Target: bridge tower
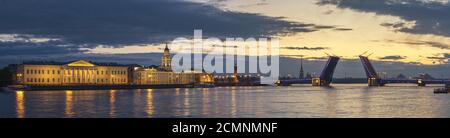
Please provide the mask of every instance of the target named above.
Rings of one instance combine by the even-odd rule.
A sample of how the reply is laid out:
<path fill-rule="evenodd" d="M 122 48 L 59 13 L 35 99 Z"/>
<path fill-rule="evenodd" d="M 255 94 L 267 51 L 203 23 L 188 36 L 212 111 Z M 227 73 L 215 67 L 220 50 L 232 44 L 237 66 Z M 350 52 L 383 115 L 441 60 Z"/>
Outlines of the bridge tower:
<path fill-rule="evenodd" d="M 380 77 L 379 76 L 376 72 L 374 68 L 368 58 L 368 57 L 363 56 L 359 56 L 360 59 L 364 68 L 368 81 L 368 85 L 371 86 L 383 86 L 386 84 L 382 82 Z"/>
<path fill-rule="evenodd" d="M 329 86 L 332 82 L 334 72 L 338 62 L 340 58 L 336 56 L 330 56 L 319 78 L 313 78 L 312 81 L 312 85 L 315 86 Z"/>

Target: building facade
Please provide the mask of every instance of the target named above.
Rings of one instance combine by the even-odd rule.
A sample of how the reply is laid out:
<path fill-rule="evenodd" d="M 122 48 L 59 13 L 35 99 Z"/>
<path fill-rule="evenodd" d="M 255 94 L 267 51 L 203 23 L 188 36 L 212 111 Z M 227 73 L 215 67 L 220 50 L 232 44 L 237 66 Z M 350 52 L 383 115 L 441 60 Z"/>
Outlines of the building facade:
<path fill-rule="evenodd" d="M 192 84 L 210 84 L 214 83 L 214 78 L 212 74 L 201 72 L 196 72 L 192 71 L 186 72 L 173 72 L 171 66 L 171 58 L 169 49 L 166 44 L 163 56 L 161 60 L 161 66 L 139 67 L 134 68 L 133 75 L 133 84 L 140 85 L 145 85 L 166 84 L 170 85 L 177 84 L 185 85 Z"/>
<path fill-rule="evenodd" d="M 78 85 L 175 85 L 202 84 L 214 84 L 214 78 L 212 74 L 201 72 L 173 72 L 171 68 L 171 61 L 170 52 L 166 44 L 160 66 L 143 67 L 139 65 L 126 65 L 93 63 L 84 60 L 80 60 L 67 63 L 56 63 L 52 62 L 44 63 L 40 62 L 36 63 L 26 63 L 18 65 L 14 78 L 15 84 L 22 85 L 34 85 L 55 86 Z"/>
<path fill-rule="evenodd" d="M 160 68 L 166 71 L 172 71 L 171 64 L 171 60 L 170 51 L 167 45 L 167 43 L 164 50 L 163 56 L 161 60 L 161 64 Z"/>
<path fill-rule="evenodd" d="M 146 68 L 138 68 L 134 71 L 133 84 L 140 85 L 155 85 L 159 84 L 166 85 L 172 85 L 176 84 L 185 85 L 191 84 L 214 83 L 214 79 L 212 75 L 210 74 L 198 72 L 180 72 L 180 73 L 162 70 L 159 68 L 148 67 Z"/>
<path fill-rule="evenodd" d="M 79 61 L 70 62 L 66 64 L 51 64 L 39 63 L 41 64 L 26 63 L 18 65 L 15 79 L 16 84 L 27 85 L 119 85 L 128 84 L 128 66 L 110 65 L 97 65 L 84 60 L 77 60 Z"/>
<path fill-rule="evenodd" d="M 145 85 L 166 84 L 189 84 L 194 83 L 193 79 L 194 79 L 193 75 L 189 74 L 174 73 L 174 72 L 160 70 L 160 69 L 152 67 L 149 67 L 145 68 L 137 68 L 134 72 L 134 76 L 133 78 L 134 84 L 141 85 Z"/>

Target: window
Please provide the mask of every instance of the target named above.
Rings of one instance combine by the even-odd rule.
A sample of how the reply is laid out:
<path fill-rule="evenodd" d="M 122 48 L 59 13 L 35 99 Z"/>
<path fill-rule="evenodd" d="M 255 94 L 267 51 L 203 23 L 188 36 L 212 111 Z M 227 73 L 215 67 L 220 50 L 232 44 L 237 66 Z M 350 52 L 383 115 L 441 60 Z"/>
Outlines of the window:
<path fill-rule="evenodd" d="M 52 74 L 55 74 L 55 70 L 52 70 Z"/>
<path fill-rule="evenodd" d="M 60 71 L 58 69 L 57 73 L 60 74 Z"/>
<path fill-rule="evenodd" d="M 47 74 L 50 74 L 50 70 L 47 70 Z"/>
<path fill-rule="evenodd" d="M 29 74 L 29 70 L 26 70 L 26 74 Z"/>

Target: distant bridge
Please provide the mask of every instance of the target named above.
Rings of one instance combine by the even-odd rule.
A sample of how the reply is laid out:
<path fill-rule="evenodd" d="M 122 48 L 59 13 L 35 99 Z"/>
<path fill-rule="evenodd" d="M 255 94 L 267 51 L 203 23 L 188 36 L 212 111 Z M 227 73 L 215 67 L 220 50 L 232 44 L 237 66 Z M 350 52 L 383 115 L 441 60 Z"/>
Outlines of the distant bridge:
<path fill-rule="evenodd" d="M 419 86 L 425 86 L 428 84 L 450 84 L 450 80 L 444 79 L 384 79 L 380 78 L 380 77 L 375 70 L 375 69 L 368 58 L 369 57 L 363 56 L 359 56 L 360 59 L 364 68 L 368 81 L 368 85 L 371 86 L 383 86 L 390 83 L 407 83 L 416 84 Z"/>
<path fill-rule="evenodd" d="M 295 79 L 279 80 L 276 84 L 280 86 L 289 86 L 293 84 L 311 84 L 314 86 L 329 86 L 332 82 L 334 71 L 340 58 L 336 56 L 330 56 L 327 61 L 325 66 L 320 76 L 321 77 L 309 79 Z"/>

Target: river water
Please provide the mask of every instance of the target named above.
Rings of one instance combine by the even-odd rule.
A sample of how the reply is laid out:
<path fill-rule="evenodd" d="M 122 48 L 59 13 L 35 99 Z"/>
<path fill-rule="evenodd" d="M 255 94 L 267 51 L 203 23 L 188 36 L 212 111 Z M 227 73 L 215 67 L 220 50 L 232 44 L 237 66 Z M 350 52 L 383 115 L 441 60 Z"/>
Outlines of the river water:
<path fill-rule="evenodd" d="M 218 117 L 233 118 L 294 118 L 327 117 L 355 117 L 359 118 L 374 117 L 427 117 L 450 117 L 450 94 L 434 94 L 433 89 L 438 87 L 420 87 L 409 85 L 403 85 L 380 87 L 368 87 L 362 84 L 334 84 L 334 87 L 312 87 L 307 85 L 303 86 L 277 87 L 268 86 L 252 87 L 227 87 L 180 89 L 153 89 L 131 90 L 99 90 L 61 91 L 21 91 L 5 93 L 0 93 L 0 118 L 20 118 L 24 117 L 31 118 L 111 118 L 168 118 L 177 117 L 200 118 L 214 118 Z"/>

